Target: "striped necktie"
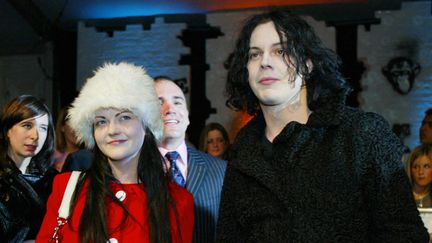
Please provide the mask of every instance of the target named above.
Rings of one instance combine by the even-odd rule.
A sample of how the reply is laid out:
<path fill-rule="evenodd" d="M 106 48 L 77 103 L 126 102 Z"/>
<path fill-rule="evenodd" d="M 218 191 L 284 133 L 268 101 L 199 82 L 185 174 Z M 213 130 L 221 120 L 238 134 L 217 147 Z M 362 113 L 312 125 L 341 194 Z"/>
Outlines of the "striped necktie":
<path fill-rule="evenodd" d="M 176 163 L 179 156 L 179 153 L 175 151 L 170 151 L 172 152 L 167 152 L 165 156 L 169 161 L 170 163 L 170 169 L 172 177 L 172 178 L 176 183 L 182 187 L 185 187 L 185 180 L 182 175 L 179 169 L 178 168 Z"/>

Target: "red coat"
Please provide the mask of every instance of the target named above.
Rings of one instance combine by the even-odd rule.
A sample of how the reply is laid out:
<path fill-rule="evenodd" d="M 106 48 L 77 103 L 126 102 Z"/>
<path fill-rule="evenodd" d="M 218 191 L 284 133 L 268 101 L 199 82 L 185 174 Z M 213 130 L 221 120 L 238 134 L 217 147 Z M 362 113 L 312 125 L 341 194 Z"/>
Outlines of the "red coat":
<path fill-rule="evenodd" d="M 125 211 L 110 199 L 106 199 L 107 209 L 107 224 L 111 242 L 116 242 L 115 239 L 120 243 L 124 242 L 128 243 L 135 242 L 149 242 L 149 230 L 146 193 L 143 190 L 143 184 L 121 184 L 111 183 L 110 187 L 113 193 L 119 195 L 123 194 L 122 201 L 131 214 L 123 224 L 121 224 Z M 194 219 L 193 202 L 193 198 L 191 194 L 184 189 L 178 186 L 174 182 L 169 182 L 168 186 L 170 193 L 177 208 L 179 226 L 177 226 L 175 213 L 172 207 L 169 211 L 172 233 L 172 242 L 185 243 L 192 242 L 192 235 Z M 57 176 L 54 181 L 52 193 L 47 202 L 47 211 L 38 235 L 35 242 L 46 243 L 52 236 L 57 223 L 57 218 L 58 212 L 65 189 L 71 173 L 64 173 Z M 78 227 L 85 203 L 88 184 L 87 181 L 80 192 L 68 224 L 63 226 L 61 233 L 63 237 L 63 243 L 69 242 L 78 243 Z M 180 229 L 181 233 L 177 231 Z"/>

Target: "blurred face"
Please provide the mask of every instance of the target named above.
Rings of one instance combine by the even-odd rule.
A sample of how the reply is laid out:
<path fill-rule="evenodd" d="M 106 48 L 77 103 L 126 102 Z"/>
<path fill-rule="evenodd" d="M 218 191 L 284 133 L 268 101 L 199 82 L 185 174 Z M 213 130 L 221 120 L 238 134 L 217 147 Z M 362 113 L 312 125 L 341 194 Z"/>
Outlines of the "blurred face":
<path fill-rule="evenodd" d="M 110 162 L 130 162 L 128 161 L 138 162 L 139 153 L 144 141 L 145 132 L 144 127 L 140 119 L 131 112 L 130 111 L 110 108 L 108 109 L 101 109 L 95 112 L 94 131 L 94 135 L 95 141 L 99 149 L 108 157 Z"/>
<path fill-rule="evenodd" d="M 225 146 L 226 142 L 222 134 L 219 130 L 212 130 L 208 132 L 207 143 L 207 153 L 211 155 L 216 157 L 220 157 L 224 152 L 225 150 Z"/>
<path fill-rule="evenodd" d="M 249 85 L 259 100 L 262 106 L 285 106 L 299 101 L 299 95 L 302 82 L 302 78 L 296 74 L 293 66 L 290 67 L 286 64 L 289 63 L 289 59 L 285 54 L 282 44 L 273 22 L 270 22 L 258 25 L 252 33 L 250 41 L 249 60 L 247 66 L 249 77 Z M 292 82 L 293 78 L 296 81 Z"/>
<path fill-rule="evenodd" d="M 411 168 L 411 176 L 413 180 L 413 182 L 416 186 L 423 187 L 429 186 L 432 182 L 432 161 L 425 155 L 419 157 L 412 163 Z"/>
<path fill-rule="evenodd" d="M 77 143 L 77 139 L 75 134 L 73 130 L 69 125 L 67 121 L 63 126 L 62 129 L 62 130 L 64 134 L 65 139 L 68 144 L 71 144 L 76 145 Z"/>
<path fill-rule="evenodd" d="M 160 101 L 161 107 L 161 116 L 164 123 L 164 140 L 167 139 L 181 141 L 185 140 L 185 133 L 187 128 L 189 124 L 189 114 L 185 97 L 181 89 L 174 83 L 170 81 L 166 80 L 160 80 L 155 83 L 155 88 Z"/>
<path fill-rule="evenodd" d="M 420 139 L 422 144 L 432 144 L 432 117 L 430 114 L 423 119 L 422 124 L 420 128 Z"/>
<path fill-rule="evenodd" d="M 7 135 L 9 143 L 8 154 L 12 159 L 21 161 L 26 158 L 34 156 L 39 153 L 43 146 L 46 140 L 48 133 L 48 127 L 49 123 L 47 113 L 45 115 L 34 117 L 27 119 L 21 121 L 13 126 L 8 130 Z"/>

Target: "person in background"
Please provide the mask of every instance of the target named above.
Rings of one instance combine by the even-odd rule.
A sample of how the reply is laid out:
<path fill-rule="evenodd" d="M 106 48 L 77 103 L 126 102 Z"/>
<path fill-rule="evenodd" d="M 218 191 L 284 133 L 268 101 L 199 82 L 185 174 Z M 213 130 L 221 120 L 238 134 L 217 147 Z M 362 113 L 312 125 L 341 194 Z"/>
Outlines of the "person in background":
<path fill-rule="evenodd" d="M 425 116 L 422 121 L 419 133 L 420 133 L 420 141 L 422 145 L 432 145 L 432 107 L 425 112 Z"/>
<path fill-rule="evenodd" d="M 68 123 L 67 114 L 67 109 L 70 107 L 64 107 L 59 112 L 56 124 L 56 149 L 54 155 L 54 161 L 53 166 L 57 171 L 61 172 L 67 156 L 71 153 L 79 150 L 80 148 L 77 142 L 75 134 L 71 128 Z"/>
<path fill-rule="evenodd" d="M 83 171 L 85 171 L 89 169 L 90 168 L 94 158 L 94 154 L 91 150 L 87 149 L 84 148 L 74 152 L 70 153 L 66 158 L 61 172 Z"/>
<path fill-rule="evenodd" d="M 432 145 L 423 145 L 414 149 L 414 151 L 412 152 L 409 160 L 407 172 L 412 186 L 412 191 L 417 207 L 432 207 L 432 196 L 431 192 L 432 178 Z"/>
<path fill-rule="evenodd" d="M 230 143 L 228 134 L 225 128 L 221 124 L 217 123 L 210 123 L 205 126 L 200 135 L 199 144 L 199 148 L 200 150 L 209 154 L 215 157 L 221 158 L 228 161 L 228 156 L 227 156 Z"/>
<path fill-rule="evenodd" d="M 0 121 L 0 242 L 21 242 L 34 240 L 39 229 L 45 210 L 45 203 L 50 192 L 55 172 L 50 167 L 54 150 L 54 127 L 50 111 L 40 99 L 29 95 L 22 95 L 8 102 L 3 108 Z"/>
<path fill-rule="evenodd" d="M 214 242 L 215 232 L 219 209 L 220 195 L 226 167 L 226 161 L 214 157 L 197 150 L 186 143 L 185 138 L 186 134 L 186 130 L 189 124 L 189 113 L 187 107 L 186 99 L 180 87 L 169 77 L 161 76 L 154 78 L 154 83 L 161 107 L 161 115 L 164 125 L 164 135 L 159 147 L 160 152 L 166 159 L 166 164 L 174 180 L 183 187 L 193 194 L 194 198 L 195 221 L 193 237 L 193 243 L 209 243 Z"/>
<path fill-rule="evenodd" d="M 254 117 L 238 134 L 232 146 L 232 154 L 228 165 L 223 187 L 217 233 L 217 242 L 428 242 L 429 236 L 416 207 L 401 159 L 402 145 L 381 116 L 346 106 L 345 101 L 349 89 L 340 72 L 338 59 L 334 52 L 324 47 L 310 25 L 303 19 L 286 11 L 281 10 L 257 14 L 250 17 L 241 30 L 227 78 L 226 92 L 228 96 L 227 104 L 237 110 L 245 110 Z"/>
<path fill-rule="evenodd" d="M 78 141 L 94 151 L 94 160 L 89 170 L 80 174 L 70 206 L 70 215 L 66 221 L 57 221 L 58 211 L 71 173 L 65 172 L 56 177 L 51 195 L 47 205 L 47 212 L 37 238 L 37 242 L 47 242 L 56 237 L 62 242 L 122 242 L 183 243 L 192 242 L 192 233 L 194 221 L 193 206 L 193 197 L 188 191 L 171 181 L 164 169 L 164 163 L 157 146 L 163 134 L 163 126 L 160 116 L 160 106 L 153 84 L 153 80 L 142 67 L 123 62 L 118 64 L 108 63 L 97 69 L 94 76 L 88 79 L 69 110 L 69 122 L 76 134 Z"/>

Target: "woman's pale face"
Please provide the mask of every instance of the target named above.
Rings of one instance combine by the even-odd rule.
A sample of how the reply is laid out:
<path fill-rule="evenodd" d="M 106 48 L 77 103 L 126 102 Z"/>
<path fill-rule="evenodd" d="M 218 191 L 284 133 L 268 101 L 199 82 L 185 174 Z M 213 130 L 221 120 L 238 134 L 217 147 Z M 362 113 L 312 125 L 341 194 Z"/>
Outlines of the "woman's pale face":
<path fill-rule="evenodd" d="M 30 157 L 34 156 L 40 152 L 47 138 L 48 133 L 48 129 L 49 123 L 47 114 L 26 119 L 19 122 L 14 125 L 8 130 L 7 134 L 9 145 L 8 153 L 11 158 L 15 158 L 21 160 Z"/>
<path fill-rule="evenodd" d="M 420 187 L 424 187 L 429 186 L 432 182 L 432 162 L 427 155 L 423 155 L 419 157 L 412 163 L 411 168 L 411 176 L 414 184 Z"/>
<path fill-rule="evenodd" d="M 226 142 L 222 134 L 219 130 L 212 130 L 208 132 L 207 141 L 207 153 L 213 156 L 218 157 L 222 156 L 225 150 L 225 146 Z"/>
<path fill-rule="evenodd" d="M 95 112 L 94 131 L 94 136 L 96 144 L 103 154 L 107 156 L 110 162 L 127 162 L 132 161 L 137 162 L 144 140 L 145 132 L 144 126 L 141 121 L 136 115 L 129 111 L 111 108 L 106 109 L 101 109 Z"/>
<path fill-rule="evenodd" d="M 267 22 L 257 26 L 251 34 L 249 50 L 249 58 L 247 66 L 249 77 L 249 85 L 259 100 L 262 106 L 281 106 L 283 107 L 298 101 L 300 96 L 299 95 L 302 83 L 302 78 L 296 74 L 295 69 L 293 65 L 288 66 L 289 59 L 286 55 L 279 36 L 273 22 Z"/>

